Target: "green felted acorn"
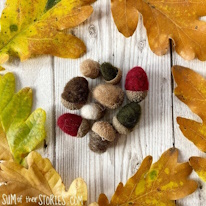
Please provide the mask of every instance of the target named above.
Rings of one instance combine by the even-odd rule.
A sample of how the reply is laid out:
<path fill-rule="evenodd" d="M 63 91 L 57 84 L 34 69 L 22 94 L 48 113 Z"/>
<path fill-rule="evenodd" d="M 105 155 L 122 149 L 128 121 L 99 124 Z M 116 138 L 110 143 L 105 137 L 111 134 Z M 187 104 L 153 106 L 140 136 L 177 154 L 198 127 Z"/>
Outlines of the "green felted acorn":
<path fill-rule="evenodd" d="M 117 115 L 113 118 L 113 124 L 114 128 L 118 131 L 118 133 L 126 135 L 127 134 L 131 132 L 137 124 L 140 118 L 141 114 L 141 108 L 139 104 L 135 102 L 132 102 L 128 104 L 121 108 Z"/>
<path fill-rule="evenodd" d="M 100 68 L 100 71 L 106 83 L 114 84 L 118 84 L 121 80 L 122 76 L 122 71 L 119 69 L 113 66 L 112 64 L 106 62 L 102 64 Z"/>

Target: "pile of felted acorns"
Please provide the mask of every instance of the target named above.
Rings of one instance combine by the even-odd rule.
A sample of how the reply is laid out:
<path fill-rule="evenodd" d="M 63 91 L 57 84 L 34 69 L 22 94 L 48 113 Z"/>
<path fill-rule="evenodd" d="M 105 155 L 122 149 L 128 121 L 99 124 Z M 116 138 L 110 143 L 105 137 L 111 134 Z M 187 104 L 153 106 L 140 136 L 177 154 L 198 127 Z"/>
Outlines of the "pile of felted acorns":
<path fill-rule="evenodd" d="M 113 119 L 111 125 L 109 122 L 101 120 L 105 114 L 107 110 L 111 110 L 116 109 L 121 106 L 124 100 L 125 92 L 118 86 L 114 86 L 122 80 L 122 71 L 109 63 L 104 63 L 100 65 L 98 62 L 89 59 L 82 62 L 80 66 L 81 73 L 88 78 L 95 79 L 101 75 L 106 83 L 97 85 L 93 90 L 92 93 L 95 103 L 87 103 L 88 97 L 90 92 L 89 90 L 88 81 L 83 77 L 76 77 L 72 79 L 67 83 L 61 96 L 62 104 L 67 108 L 71 110 L 80 110 L 81 116 L 75 114 L 67 113 L 59 117 L 58 124 L 61 130 L 70 135 L 76 137 L 84 137 L 90 130 L 90 137 L 89 146 L 92 151 L 102 153 L 106 151 L 109 146 L 115 139 L 118 133 L 126 135 L 134 129 L 140 118 L 141 112 L 141 108 L 139 104 L 147 95 L 149 85 L 147 76 L 144 70 L 140 67 L 135 67 L 127 73 L 125 85 L 126 95 L 130 102 L 121 108 Z M 89 125 L 92 123 L 92 127 Z"/>

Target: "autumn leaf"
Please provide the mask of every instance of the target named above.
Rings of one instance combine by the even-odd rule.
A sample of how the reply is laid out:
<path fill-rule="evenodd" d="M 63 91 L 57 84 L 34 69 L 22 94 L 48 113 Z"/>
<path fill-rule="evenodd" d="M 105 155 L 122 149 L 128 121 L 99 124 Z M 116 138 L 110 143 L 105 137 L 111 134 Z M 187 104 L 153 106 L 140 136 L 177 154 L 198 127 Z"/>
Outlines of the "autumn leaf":
<path fill-rule="evenodd" d="M 74 205 L 74 201 L 76 206 L 82 206 L 87 200 L 87 188 L 86 184 L 83 179 L 79 178 L 74 180 L 71 185 L 68 191 L 65 190 L 65 186 L 62 182 L 62 180 L 60 176 L 53 167 L 50 161 L 41 157 L 41 155 L 36 152 L 31 152 L 26 159 L 28 165 L 28 169 L 27 169 L 15 162 L 6 161 L 0 164 L 0 179 L 3 183 L 0 187 L 0 194 L 8 195 L 11 194 L 15 194 L 19 197 L 22 196 L 23 204 L 27 205 L 26 202 L 26 196 L 33 197 L 37 199 L 37 203 L 34 205 L 39 205 L 39 203 L 43 203 L 44 197 L 55 197 L 52 199 L 58 201 L 65 204 L 69 206 Z M 2 196 L 0 196 L 0 202 L 4 201 Z"/>
<path fill-rule="evenodd" d="M 63 30 L 74 27 L 82 23 L 90 16 L 94 9 L 89 4 L 93 3 L 96 0 L 62 0 L 57 2 L 53 0 L 35 0 L 37 1 L 29 0 L 7 0 L 5 9 L 3 10 L 0 22 L 1 27 L 0 40 L 0 65 L 9 59 L 9 56 L 18 56 L 23 61 L 27 59 L 32 55 L 49 54 L 60 57 L 67 58 L 78 58 L 86 51 L 86 47 L 82 41 L 76 37 L 70 34 L 66 34 Z"/>
<path fill-rule="evenodd" d="M 165 0 L 161 1 L 151 0 L 111 0 L 111 8 L 114 20 L 116 25 L 118 29 L 123 35 L 127 37 L 132 36 L 137 27 L 138 17 L 138 11 L 142 14 L 144 23 L 144 25 L 146 28 L 150 47 L 153 52 L 158 55 L 162 55 L 166 54 L 169 48 L 169 39 L 172 39 L 174 43 L 176 52 L 186 60 L 191 60 L 196 57 L 201 60 L 206 60 L 206 23 L 199 18 L 206 15 L 206 4 L 200 0 L 182 1 L 184 0 Z"/>
<path fill-rule="evenodd" d="M 111 8 L 113 17 L 116 25 L 120 33 L 121 32 L 125 37 L 131 37 L 136 29 L 138 21 L 137 1 L 138 0 L 127 0 L 123 1 L 119 0 L 111 0 Z"/>
<path fill-rule="evenodd" d="M 112 198 L 110 203 L 107 198 L 104 194 L 100 195 L 98 203 L 101 206 L 133 205 L 138 206 L 150 205 L 175 206 L 175 200 L 182 198 L 194 192 L 197 188 L 197 184 L 194 180 L 189 180 L 188 177 L 192 171 L 192 169 L 188 163 L 177 163 L 178 154 L 178 150 L 174 148 L 171 148 L 164 153 L 156 163 L 152 164 L 152 157 L 150 156 L 146 157 L 143 161 L 139 169 L 135 175 L 127 181 L 125 187 L 121 182 L 118 186 L 115 193 Z"/>
<path fill-rule="evenodd" d="M 12 73 L 8 73 L 3 76 L 0 76 L 0 126 L 0 160 L 10 160 L 14 159 L 17 163 L 23 163 L 24 157 L 26 157 L 28 153 L 35 149 L 38 144 L 45 138 L 45 126 L 46 114 L 44 110 L 40 109 L 35 110 L 30 116 L 32 105 L 32 90 L 29 88 L 25 88 L 21 90 L 17 93 L 15 93 L 15 78 Z"/>
<path fill-rule="evenodd" d="M 202 122 L 197 122 L 193 120 L 180 117 L 177 117 L 177 122 L 179 125 L 180 129 L 186 138 L 193 142 L 201 151 L 206 152 L 206 113 L 205 109 L 206 105 L 206 80 L 199 74 L 188 68 L 187 68 L 180 66 L 174 66 L 172 69 L 173 75 L 177 85 L 174 92 L 178 99 L 186 104 L 191 110 L 193 112 L 199 116 L 202 120 Z"/>

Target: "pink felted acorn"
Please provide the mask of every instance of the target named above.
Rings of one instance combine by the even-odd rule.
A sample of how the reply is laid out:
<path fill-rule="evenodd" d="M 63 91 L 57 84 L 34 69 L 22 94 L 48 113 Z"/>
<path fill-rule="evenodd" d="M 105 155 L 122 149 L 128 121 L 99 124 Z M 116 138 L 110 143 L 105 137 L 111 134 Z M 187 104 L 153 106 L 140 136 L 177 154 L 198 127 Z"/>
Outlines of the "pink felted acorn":
<path fill-rule="evenodd" d="M 149 85 L 148 78 L 146 73 L 142 68 L 137 66 L 137 67 L 132 68 L 127 74 L 125 84 L 126 94 L 128 99 L 133 102 L 141 102 L 147 96 L 148 88 L 149 90 Z"/>
<path fill-rule="evenodd" d="M 89 122 L 85 119 L 78 115 L 67 113 L 62 115 L 61 115 L 58 119 L 57 123 L 60 129 L 67 134 L 74 137 L 83 137 L 87 134 L 90 129 L 90 127 Z"/>

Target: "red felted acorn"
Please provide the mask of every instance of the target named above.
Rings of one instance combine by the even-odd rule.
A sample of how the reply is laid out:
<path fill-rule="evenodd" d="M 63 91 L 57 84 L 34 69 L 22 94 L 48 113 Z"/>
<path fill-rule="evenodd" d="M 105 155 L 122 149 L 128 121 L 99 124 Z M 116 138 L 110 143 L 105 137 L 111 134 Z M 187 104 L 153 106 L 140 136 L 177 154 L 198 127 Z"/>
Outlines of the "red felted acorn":
<path fill-rule="evenodd" d="M 149 86 L 148 78 L 146 72 L 140 67 L 133 67 L 128 73 L 126 77 L 125 87 L 126 91 L 126 94 L 129 100 L 133 102 L 141 102 L 147 95 L 148 90 Z"/>
<path fill-rule="evenodd" d="M 87 134 L 90 129 L 90 127 L 89 122 L 85 119 L 78 115 L 67 113 L 62 115 L 58 118 L 58 119 L 57 123 L 61 130 L 67 134 L 72 136 L 75 137 L 83 137 Z"/>

